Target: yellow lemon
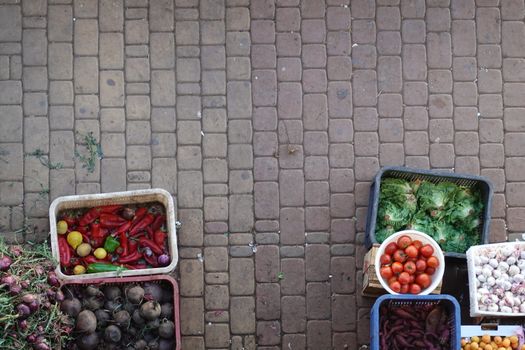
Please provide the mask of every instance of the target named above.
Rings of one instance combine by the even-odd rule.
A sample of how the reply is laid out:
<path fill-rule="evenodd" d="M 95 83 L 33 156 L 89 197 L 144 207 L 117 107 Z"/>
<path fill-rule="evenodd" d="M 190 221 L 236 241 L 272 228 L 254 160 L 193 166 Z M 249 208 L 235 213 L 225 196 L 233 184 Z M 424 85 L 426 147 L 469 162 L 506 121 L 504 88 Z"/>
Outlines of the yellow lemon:
<path fill-rule="evenodd" d="M 81 257 L 84 257 L 90 254 L 92 249 L 89 243 L 80 243 L 76 249 L 77 254 Z"/>
<path fill-rule="evenodd" d="M 106 250 L 103 248 L 97 248 L 94 252 L 94 256 L 98 259 L 102 259 L 106 258 L 107 254 Z"/>
<path fill-rule="evenodd" d="M 73 270 L 73 272 L 75 275 L 84 274 L 86 271 L 85 267 L 81 265 L 76 265 Z"/>
<path fill-rule="evenodd" d="M 75 249 L 82 243 L 83 238 L 81 233 L 77 231 L 71 231 L 67 236 L 67 241 L 69 245 Z"/>
<path fill-rule="evenodd" d="M 65 234 L 67 232 L 68 226 L 67 222 L 63 220 L 61 220 L 57 222 L 57 233 L 60 234 Z"/>

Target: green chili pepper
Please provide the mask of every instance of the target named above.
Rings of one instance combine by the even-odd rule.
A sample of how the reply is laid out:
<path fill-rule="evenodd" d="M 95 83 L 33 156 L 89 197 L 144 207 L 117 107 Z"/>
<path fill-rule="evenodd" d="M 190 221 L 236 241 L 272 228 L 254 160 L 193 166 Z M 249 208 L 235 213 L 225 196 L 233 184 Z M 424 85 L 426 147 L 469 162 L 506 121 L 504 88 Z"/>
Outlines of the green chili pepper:
<path fill-rule="evenodd" d="M 87 272 L 90 273 L 105 272 L 109 272 L 126 270 L 128 269 L 122 266 L 103 263 L 92 263 L 87 266 Z"/>
<path fill-rule="evenodd" d="M 105 241 L 104 246 L 104 248 L 107 252 L 112 253 L 117 249 L 120 245 L 119 241 L 115 238 L 111 236 L 108 236 Z"/>

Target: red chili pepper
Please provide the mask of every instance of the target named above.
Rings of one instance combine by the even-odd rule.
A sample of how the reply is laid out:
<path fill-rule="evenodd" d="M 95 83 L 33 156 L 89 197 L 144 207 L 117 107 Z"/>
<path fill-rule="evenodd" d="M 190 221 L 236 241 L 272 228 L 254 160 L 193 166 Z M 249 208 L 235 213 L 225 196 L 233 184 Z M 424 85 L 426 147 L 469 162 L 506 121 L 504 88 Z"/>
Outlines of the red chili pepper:
<path fill-rule="evenodd" d="M 145 228 L 145 229 L 147 233 L 147 235 L 149 239 L 153 239 L 153 236 L 154 232 L 151 227 L 152 226 L 149 226 Z"/>
<path fill-rule="evenodd" d="M 98 259 L 92 255 L 88 255 L 88 256 L 82 258 L 83 263 L 86 265 L 88 265 L 94 263 L 103 263 L 107 262 L 106 259 L 101 259 L 103 260 Z"/>
<path fill-rule="evenodd" d="M 85 226 L 80 226 L 76 228 L 76 232 L 77 231 L 83 234 L 87 234 L 88 232 L 89 227 Z"/>
<path fill-rule="evenodd" d="M 59 236 L 58 240 L 59 248 L 59 252 L 60 262 L 63 267 L 67 267 L 70 266 L 71 262 L 71 249 L 65 237 L 63 236 Z"/>
<path fill-rule="evenodd" d="M 121 256 L 124 257 L 128 255 L 128 237 L 126 236 L 126 232 L 121 232 L 119 237 L 120 239 L 120 248 L 122 248 L 122 251 Z"/>
<path fill-rule="evenodd" d="M 155 254 L 150 255 L 152 256 L 146 256 L 148 255 L 144 253 L 143 256 L 147 263 L 153 267 L 157 267 L 159 266 L 158 263 L 157 258 Z"/>
<path fill-rule="evenodd" d="M 160 255 L 164 253 L 163 249 L 156 244 L 155 242 L 144 237 L 142 237 L 139 239 L 139 243 L 141 246 L 150 248 L 154 253 Z"/>
<path fill-rule="evenodd" d="M 154 232 L 160 229 L 164 223 L 166 219 L 167 218 L 163 215 L 157 215 L 155 219 L 151 226 L 151 228 L 153 231 Z"/>
<path fill-rule="evenodd" d="M 118 260 L 119 263 L 131 263 L 137 261 L 142 258 L 142 254 L 139 252 L 137 251 L 133 253 L 126 256 L 121 256 Z"/>
<path fill-rule="evenodd" d="M 125 224 L 127 221 L 119 216 L 114 214 L 102 213 L 100 216 L 100 223 L 102 227 L 109 228 L 117 228 Z"/>
<path fill-rule="evenodd" d="M 130 220 L 119 227 L 113 234 L 114 235 L 115 235 L 119 234 L 123 232 L 127 232 L 130 228 L 132 223 Z"/>
<path fill-rule="evenodd" d="M 97 248 L 102 246 L 104 243 L 106 236 L 105 232 L 107 232 L 107 230 L 105 230 L 101 229 L 100 224 L 96 223 L 92 223 L 91 226 L 91 244 L 93 248 Z"/>
<path fill-rule="evenodd" d="M 68 226 L 68 228 L 70 228 L 76 225 L 77 225 L 77 219 L 72 217 L 66 216 L 60 219 L 66 222 Z"/>
<path fill-rule="evenodd" d="M 91 223 L 100 217 L 100 212 L 99 208 L 96 207 L 91 209 L 83 215 L 79 221 L 79 225 L 81 226 L 85 226 Z"/>
<path fill-rule="evenodd" d="M 101 212 L 99 213 L 104 213 L 113 214 L 120 210 L 123 206 L 121 205 L 105 205 L 107 206 L 103 206 L 96 208 Z"/>
<path fill-rule="evenodd" d="M 138 241 L 134 239 L 128 239 L 128 254 L 131 254 L 136 252 L 138 247 Z"/>
<path fill-rule="evenodd" d="M 145 215 L 144 218 L 137 222 L 132 228 L 130 232 L 130 235 L 134 235 L 134 234 L 139 232 L 140 231 L 146 229 L 146 227 L 150 225 L 154 220 L 154 216 L 151 214 L 149 213 Z"/>
<path fill-rule="evenodd" d="M 131 270 L 142 269 L 146 269 L 147 267 L 147 265 L 145 264 L 123 264 L 123 266 Z"/>
<path fill-rule="evenodd" d="M 163 247 L 166 241 L 167 235 L 164 231 L 160 230 L 156 230 L 153 236 L 153 240 L 159 247 Z"/>
<path fill-rule="evenodd" d="M 146 215 L 148 211 L 147 208 L 143 207 L 136 209 L 135 214 L 133 220 L 132 219 L 133 224 L 137 223 L 138 222 Z"/>

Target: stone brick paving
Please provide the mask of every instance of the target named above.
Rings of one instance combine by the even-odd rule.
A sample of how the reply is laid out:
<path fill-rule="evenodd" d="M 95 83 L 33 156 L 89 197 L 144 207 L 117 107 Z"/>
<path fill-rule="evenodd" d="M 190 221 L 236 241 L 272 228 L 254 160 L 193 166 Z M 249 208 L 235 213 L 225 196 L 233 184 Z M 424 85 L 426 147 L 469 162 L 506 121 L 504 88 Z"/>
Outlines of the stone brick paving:
<path fill-rule="evenodd" d="M 370 300 L 359 295 L 369 183 L 380 166 L 399 165 L 481 174 L 493 180 L 495 193 L 491 239 L 496 242 L 525 229 L 525 1 L 519 0 L 188 0 L 0 0 L 0 224 L 7 240 L 44 240 L 48 231 L 47 212 L 50 201 L 62 195 L 162 187 L 174 194 L 182 227 L 179 233 L 183 349 L 355 349 L 368 341 Z M 91 132 L 105 154 L 89 174 L 76 154 L 87 155 L 82 135 Z M 31 229 L 26 235 L 20 229 L 25 224 Z"/>

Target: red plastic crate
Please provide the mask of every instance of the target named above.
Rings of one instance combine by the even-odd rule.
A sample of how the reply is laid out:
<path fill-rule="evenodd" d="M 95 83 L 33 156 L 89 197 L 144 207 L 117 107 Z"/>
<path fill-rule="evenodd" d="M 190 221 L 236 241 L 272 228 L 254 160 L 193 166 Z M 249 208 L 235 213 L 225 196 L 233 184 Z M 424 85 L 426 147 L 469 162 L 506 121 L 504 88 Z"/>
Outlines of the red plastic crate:
<path fill-rule="evenodd" d="M 152 282 L 158 281 L 167 283 L 172 286 L 173 292 L 174 319 L 175 327 L 175 350 L 180 350 L 181 348 L 180 314 L 179 309 L 179 288 L 176 280 L 169 276 L 165 275 L 154 275 L 150 276 L 143 276 L 121 277 L 99 278 L 87 278 L 79 280 L 71 280 L 63 281 L 62 286 L 75 285 L 88 285 L 92 284 L 94 285 L 117 284 Z"/>

